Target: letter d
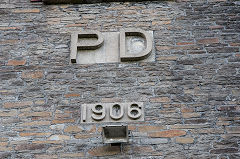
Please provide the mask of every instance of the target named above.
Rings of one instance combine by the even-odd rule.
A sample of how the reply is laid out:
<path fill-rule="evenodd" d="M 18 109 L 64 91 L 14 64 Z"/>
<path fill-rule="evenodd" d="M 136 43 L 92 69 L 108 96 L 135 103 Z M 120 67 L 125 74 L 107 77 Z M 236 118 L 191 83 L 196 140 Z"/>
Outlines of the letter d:
<path fill-rule="evenodd" d="M 151 37 L 148 32 L 145 31 L 141 29 L 131 28 L 127 28 L 129 29 L 124 29 L 120 31 L 120 60 L 124 62 L 129 61 L 136 61 L 146 59 L 152 52 L 153 42 Z M 144 40 L 136 40 L 135 42 L 131 42 L 127 43 L 127 42 L 129 38 L 127 37 L 134 37 L 132 38 L 133 40 L 136 36 Z M 131 51 L 131 47 L 135 47 L 132 49 Z M 128 46 L 130 45 L 135 45 L 133 46 Z"/>

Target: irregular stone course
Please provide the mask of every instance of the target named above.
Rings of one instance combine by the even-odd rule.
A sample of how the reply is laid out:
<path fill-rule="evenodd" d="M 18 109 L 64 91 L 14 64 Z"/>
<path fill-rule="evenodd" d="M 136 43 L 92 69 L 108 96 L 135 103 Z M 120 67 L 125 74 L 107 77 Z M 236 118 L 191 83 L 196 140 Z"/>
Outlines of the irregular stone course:
<path fill-rule="evenodd" d="M 128 2 L 109 2 L 90 4 L 71 4 L 45 5 L 41 2 L 32 3 L 28 0 L 0 0 L 0 153 L 0 158 L 101 158 L 220 158 L 239 158 L 240 118 L 239 106 L 240 100 L 240 54 L 239 23 L 240 5 L 239 1 L 227 0 L 192 0 Z M 82 65 L 70 64 L 70 36 L 72 32 L 85 29 L 103 32 L 118 32 L 122 29 L 132 27 L 153 32 L 156 57 L 154 62 L 116 63 Z M 129 123 L 130 134 L 128 143 L 121 148 L 102 144 L 101 133 L 103 124 L 80 124 L 81 104 L 104 103 L 113 103 L 115 102 L 123 103 L 132 102 L 144 102 L 145 121 Z"/>

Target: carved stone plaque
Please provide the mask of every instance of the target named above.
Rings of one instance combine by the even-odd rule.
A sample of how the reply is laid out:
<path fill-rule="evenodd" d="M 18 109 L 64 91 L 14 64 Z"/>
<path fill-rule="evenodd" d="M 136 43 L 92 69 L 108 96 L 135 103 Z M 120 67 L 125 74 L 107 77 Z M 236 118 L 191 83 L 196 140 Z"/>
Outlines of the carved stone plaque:
<path fill-rule="evenodd" d="M 108 122 L 129 122 L 140 121 L 144 121 L 144 112 L 143 103 L 139 102 L 135 102 L 131 103 L 107 103 L 87 104 L 83 104 L 81 107 L 81 123 L 89 123 Z"/>
<path fill-rule="evenodd" d="M 124 62 L 135 61 L 141 61 L 146 62 L 155 61 L 155 53 L 153 45 L 153 31 L 145 31 L 141 29 L 133 28 L 129 28 L 127 29 L 123 29 L 119 32 L 104 32 L 102 33 L 98 31 L 91 30 L 78 32 L 74 32 L 71 37 L 71 53 L 70 55 L 71 63 L 83 64 L 106 63 Z"/>

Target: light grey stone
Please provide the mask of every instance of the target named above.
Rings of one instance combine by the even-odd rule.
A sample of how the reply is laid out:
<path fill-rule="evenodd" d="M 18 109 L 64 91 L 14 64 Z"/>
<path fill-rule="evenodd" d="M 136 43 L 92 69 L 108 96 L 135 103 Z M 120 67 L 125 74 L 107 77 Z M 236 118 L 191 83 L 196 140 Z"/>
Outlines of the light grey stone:
<path fill-rule="evenodd" d="M 125 29 L 120 32 L 105 32 L 101 33 L 94 30 L 90 30 L 72 33 L 71 40 L 71 53 L 70 55 L 71 63 L 83 64 L 106 63 L 129 62 L 138 62 L 136 61 L 146 62 L 155 61 L 155 53 L 153 47 L 153 31 L 144 31 L 141 29 L 137 29 L 131 28 L 129 29 Z"/>
<path fill-rule="evenodd" d="M 87 104 L 83 104 L 81 107 L 81 123 L 92 123 L 113 122 L 127 122 L 140 121 L 144 121 L 144 112 L 143 103 L 139 102 L 134 102 L 130 103 L 105 103 Z"/>

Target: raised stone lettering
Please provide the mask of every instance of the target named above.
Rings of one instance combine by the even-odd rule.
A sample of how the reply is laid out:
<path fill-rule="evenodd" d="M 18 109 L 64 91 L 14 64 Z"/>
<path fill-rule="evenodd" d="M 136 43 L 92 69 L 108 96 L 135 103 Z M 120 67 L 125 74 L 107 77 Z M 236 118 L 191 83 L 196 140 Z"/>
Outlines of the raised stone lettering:
<path fill-rule="evenodd" d="M 120 35 L 120 57 L 121 61 L 136 61 L 145 59 L 151 54 L 152 50 L 152 45 L 153 43 L 149 33 L 141 29 L 136 29 L 130 28 L 132 29 L 125 29 L 121 30 Z"/>
<path fill-rule="evenodd" d="M 124 62 L 139 61 L 146 62 L 155 61 L 155 53 L 153 49 L 153 31 L 145 31 L 141 29 L 129 28 L 121 30 L 119 34 L 119 32 L 107 32 L 99 33 L 101 32 L 91 30 L 72 33 L 71 40 L 71 53 L 70 55 L 71 63 L 83 64 L 106 63 Z"/>
<path fill-rule="evenodd" d="M 123 122 L 140 121 L 144 121 L 143 103 L 139 102 L 135 102 L 137 103 L 107 103 L 87 104 L 83 104 L 81 107 L 81 123 L 89 123 L 108 122 Z"/>
<path fill-rule="evenodd" d="M 80 50 L 94 50 L 102 46 L 104 39 L 103 41 L 103 37 L 101 33 L 97 31 L 89 30 L 90 31 L 77 32 L 73 33 L 71 37 L 71 56 L 70 54 L 71 61 L 72 63 L 76 63 L 77 55 L 77 51 Z"/>

